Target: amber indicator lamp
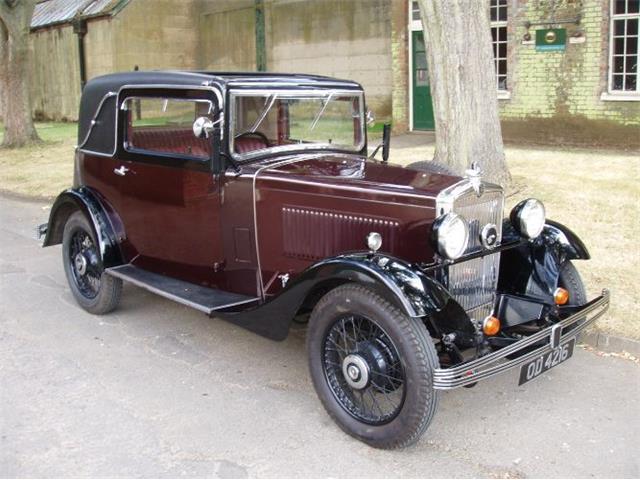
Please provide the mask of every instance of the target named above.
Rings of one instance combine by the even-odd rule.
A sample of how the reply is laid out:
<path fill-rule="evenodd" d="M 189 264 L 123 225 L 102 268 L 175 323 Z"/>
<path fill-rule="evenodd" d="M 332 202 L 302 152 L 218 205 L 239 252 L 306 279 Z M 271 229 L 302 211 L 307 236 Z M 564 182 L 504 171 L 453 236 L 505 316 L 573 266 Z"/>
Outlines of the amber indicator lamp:
<path fill-rule="evenodd" d="M 557 288 L 554 292 L 554 300 L 557 305 L 565 305 L 569 300 L 569 292 L 565 289 L 561 288 Z"/>
<path fill-rule="evenodd" d="M 483 331 L 485 335 L 490 336 L 496 335 L 500 330 L 501 325 L 500 321 L 497 317 L 493 316 L 488 316 L 483 323 Z"/>

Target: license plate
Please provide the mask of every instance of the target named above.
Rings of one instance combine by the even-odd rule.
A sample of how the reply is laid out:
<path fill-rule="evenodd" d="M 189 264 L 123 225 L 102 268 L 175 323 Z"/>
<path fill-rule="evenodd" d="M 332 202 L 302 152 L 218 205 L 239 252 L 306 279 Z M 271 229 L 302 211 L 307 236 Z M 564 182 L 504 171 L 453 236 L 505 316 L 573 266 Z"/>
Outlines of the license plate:
<path fill-rule="evenodd" d="M 520 371 L 519 386 L 533 379 L 559 364 L 565 361 L 572 356 L 576 340 L 572 339 L 567 342 L 560 345 L 555 349 L 523 365 Z"/>

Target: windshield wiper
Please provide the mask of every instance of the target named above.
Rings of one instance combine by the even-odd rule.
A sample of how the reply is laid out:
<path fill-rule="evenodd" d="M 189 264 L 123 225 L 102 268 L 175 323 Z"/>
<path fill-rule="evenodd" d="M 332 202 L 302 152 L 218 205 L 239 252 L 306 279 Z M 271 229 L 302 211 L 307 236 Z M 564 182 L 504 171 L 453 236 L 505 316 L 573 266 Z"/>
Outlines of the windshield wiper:
<path fill-rule="evenodd" d="M 235 135 L 235 139 L 247 133 L 254 133 L 266 117 L 266 116 L 273 105 L 278 96 L 277 94 L 273 94 L 268 97 L 264 107 L 257 119 L 252 126 L 248 129 L 239 134 Z"/>
<path fill-rule="evenodd" d="M 314 119 L 314 120 L 309 128 L 309 131 L 313 131 L 321 117 L 324 113 L 326 109 L 326 108 L 334 95 L 334 91 L 333 93 L 332 91 L 326 99 L 321 109 L 318 113 Z"/>

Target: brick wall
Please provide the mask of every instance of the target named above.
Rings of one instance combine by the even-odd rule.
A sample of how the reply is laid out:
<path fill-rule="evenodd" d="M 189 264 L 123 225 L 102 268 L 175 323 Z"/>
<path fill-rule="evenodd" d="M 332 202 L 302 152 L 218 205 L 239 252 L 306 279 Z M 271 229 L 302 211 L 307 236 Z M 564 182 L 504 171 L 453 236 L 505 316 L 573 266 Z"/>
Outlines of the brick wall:
<path fill-rule="evenodd" d="M 499 101 L 504 134 L 508 138 L 577 143 L 629 145 L 640 124 L 640 101 L 602 101 L 601 96 L 607 89 L 608 50 L 609 46 L 609 0 L 560 0 L 556 2 L 546 2 L 539 0 L 509 0 L 509 39 L 508 88 L 512 98 Z M 536 51 L 534 42 L 523 41 L 528 31 L 534 41 L 536 28 L 567 28 L 567 42 L 565 51 Z M 563 19 L 573 19 L 580 15 L 580 23 L 543 25 L 526 28 L 525 22 L 535 23 Z M 583 43 L 571 43 L 570 38 L 580 32 Z"/>

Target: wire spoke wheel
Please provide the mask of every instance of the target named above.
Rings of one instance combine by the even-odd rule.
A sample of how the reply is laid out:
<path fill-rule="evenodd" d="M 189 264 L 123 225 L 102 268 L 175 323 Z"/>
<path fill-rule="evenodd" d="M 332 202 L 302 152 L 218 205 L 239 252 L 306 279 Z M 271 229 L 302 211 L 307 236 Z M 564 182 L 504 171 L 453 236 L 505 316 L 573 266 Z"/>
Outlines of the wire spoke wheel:
<path fill-rule="evenodd" d="M 68 253 L 68 260 L 70 263 L 73 279 L 78 289 L 83 296 L 89 299 L 95 298 L 100 291 L 101 271 L 97 249 L 88 233 L 81 229 L 75 229 L 71 236 Z"/>
<path fill-rule="evenodd" d="M 359 421 L 373 425 L 382 425 L 394 419 L 402 409 L 406 392 L 404 372 L 397 349 L 390 338 L 381 327 L 371 320 L 361 315 L 350 314 L 338 318 L 328 330 L 322 348 L 322 361 L 325 375 L 333 394 L 342 407 Z"/>
<path fill-rule="evenodd" d="M 428 426 L 435 413 L 438 401 L 437 391 L 433 389 L 433 372 L 439 365 L 437 353 L 422 319 L 408 316 L 375 292 L 364 286 L 348 282 L 332 289 L 319 300 L 311 313 L 307 335 L 307 343 L 310 374 L 317 394 L 328 413 L 345 432 L 377 448 L 401 448 L 416 442 Z"/>

